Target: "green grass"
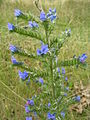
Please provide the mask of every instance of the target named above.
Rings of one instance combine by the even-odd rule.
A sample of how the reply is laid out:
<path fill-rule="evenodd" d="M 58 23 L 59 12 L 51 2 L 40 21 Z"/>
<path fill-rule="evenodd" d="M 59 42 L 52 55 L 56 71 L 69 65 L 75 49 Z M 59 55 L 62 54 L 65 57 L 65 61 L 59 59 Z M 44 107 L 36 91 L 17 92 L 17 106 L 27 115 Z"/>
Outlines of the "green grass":
<path fill-rule="evenodd" d="M 29 2 L 23 3 L 12 3 L 7 0 L 5 1 L 0 2 L 0 80 L 1 81 L 6 84 L 4 85 L 0 81 L 0 116 L 0 120 L 24 120 L 25 118 L 25 111 L 23 107 L 25 103 L 24 99 L 31 97 L 34 93 L 29 89 L 28 89 L 26 85 L 22 83 L 23 84 L 20 83 L 18 75 L 18 68 L 13 68 L 11 65 L 11 55 L 9 49 L 9 44 L 19 45 L 19 46 L 25 48 L 23 49 L 33 50 L 32 45 L 36 46 L 38 44 L 37 41 L 33 42 L 31 38 L 19 35 L 14 33 L 10 34 L 8 31 L 7 27 L 7 23 L 10 22 L 14 23 L 17 21 L 14 19 L 14 15 L 13 12 L 15 8 L 18 8 L 24 11 L 28 11 L 29 10 L 36 15 L 39 13 L 35 7 L 32 3 L 32 0 L 26 0 Z M 67 28 L 71 28 L 72 32 L 72 34 L 68 41 L 62 48 L 60 52 L 60 57 L 59 55 L 60 60 L 72 58 L 74 54 L 79 55 L 85 52 L 88 56 L 87 63 L 88 61 L 88 68 L 85 70 L 79 68 L 79 69 L 73 68 L 75 67 L 70 67 L 66 68 L 67 70 L 67 74 L 70 81 L 74 82 L 82 80 L 84 85 L 90 84 L 90 37 L 89 33 L 90 29 L 90 22 L 89 18 L 90 10 L 90 4 L 89 0 L 84 0 L 80 1 L 70 0 L 61 5 L 59 0 L 57 0 L 53 2 L 51 1 L 53 0 L 47 0 L 52 2 L 49 2 L 45 1 L 46 2 L 42 4 L 44 9 L 47 10 L 47 8 L 52 7 L 56 7 L 58 16 L 56 27 L 56 28 L 53 34 L 57 35 L 62 33 L 61 32 Z M 90 115 L 90 108 L 89 108 L 85 110 L 84 111 L 82 115 L 75 113 L 74 112 L 74 116 L 75 120 L 89 120 L 88 116 Z M 22 59 L 26 62 L 29 62 L 30 66 L 33 65 L 33 61 L 28 60 L 28 61 L 24 58 Z M 15 56 L 20 60 L 21 60 L 20 56 Z M 7 85 L 12 91 L 9 90 L 5 85 Z M 20 96 L 22 96 L 22 98 L 18 97 L 16 93 Z M 11 92 L 14 91 L 15 93 Z M 32 85 L 31 88 L 33 87 Z"/>

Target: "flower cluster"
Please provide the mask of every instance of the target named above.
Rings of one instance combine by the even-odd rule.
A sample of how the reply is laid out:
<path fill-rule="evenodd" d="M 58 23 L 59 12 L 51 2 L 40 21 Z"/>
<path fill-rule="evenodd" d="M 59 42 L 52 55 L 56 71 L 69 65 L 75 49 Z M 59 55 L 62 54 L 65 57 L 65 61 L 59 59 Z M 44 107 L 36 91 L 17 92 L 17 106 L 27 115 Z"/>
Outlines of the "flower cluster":
<path fill-rule="evenodd" d="M 18 74 L 19 72 L 19 76 L 22 80 L 26 80 L 28 77 L 28 72 L 26 72 L 26 70 L 23 72 L 22 73 L 19 69 Z"/>
<path fill-rule="evenodd" d="M 32 28 L 38 28 L 39 27 L 37 23 L 35 21 L 31 22 L 33 21 L 29 21 L 29 26 Z"/>
<path fill-rule="evenodd" d="M 81 58 L 80 56 L 79 59 L 81 63 L 84 63 L 87 57 L 87 55 L 86 54 L 82 54 Z"/>
<path fill-rule="evenodd" d="M 32 120 L 32 117 L 26 117 L 26 120 Z"/>
<path fill-rule="evenodd" d="M 18 17 L 22 15 L 23 14 L 22 11 L 18 10 L 20 9 L 15 9 L 14 14 L 17 18 Z"/>
<path fill-rule="evenodd" d="M 34 101 L 35 100 L 31 99 L 32 100 L 28 99 L 26 104 L 25 105 L 25 109 L 26 113 L 34 112 L 35 116 L 36 114 L 37 113 L 33 111 L 35 110 L 32 110 L 29 108 L 34 106 Z M 26 117 L 26 120 L 32 120 L 32 119 L 31 115 L 30 117 Z"/>
<path fill-rule="evenodd" d="M 50 8 L 48 13 L 46 15 L 44 11 L 43 10 L 40 14 L 40 20 L 43 21 L 47 21 L 45 20 L 50 19 L 52 23 L 56 18 L 56 9 L 53 9 L 53 10 Z"/>
<path fill-rule="evenodd" d="M 48 50 L 49 52 L 48 45 L 43 45 L 45 44 L 41 45 L 41 49 L 37 49 L 37 54 L 38 56 L 42 55 L 47 54 Z"/>
<path fill-rule="evenodd" d="M 53 114 L 48 113 L 47 116 L 48 120 L 56 120 L 55 113 Z"/>
<path fill-rule="evenodd" d="M 65 74 L 65 70 L 66 69 L 62 68 L 62 74 Z"/>
<path fill-rule="evenodd" d="M 34 101 L 29 99 L 27 101 L 27 105 L 35 106 L 34 105 Z"/>

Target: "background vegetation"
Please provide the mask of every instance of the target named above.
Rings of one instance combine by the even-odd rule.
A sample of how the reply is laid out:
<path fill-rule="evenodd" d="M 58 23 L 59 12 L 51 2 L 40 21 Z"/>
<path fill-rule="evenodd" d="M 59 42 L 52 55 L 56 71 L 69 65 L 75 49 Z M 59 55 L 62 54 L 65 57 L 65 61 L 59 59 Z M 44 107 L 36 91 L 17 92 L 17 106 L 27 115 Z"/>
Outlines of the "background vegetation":
<path fill-rule="evenodd" d="M 24 120 L 25 118 L 25 113 L 24 106 L 25 102 L 24 102 L 23 98 L 27 98 L 31 97 L 33 93 L 32 92 L 27 86 L 19 81 L 18 70 L 17 68 L 12 68 L 11 63 L 11 55 L 9 49 L 9 43 L 20 46 L 29 51 L 34 51 L 34 49 L 40 44 L 36 41 L 32 42 L 31 38 L 20 35 L 14 33 L 10 34 L 8 31 L 7 26 L 7 22 L 16 23 L 16 19 L 14 17 L 14 10 L 15 8 L 19 8 L 21 10 L 26 12 L 31 11 L 29 12 L 36 14 L 34 15 L 39 15 L 39 12 L 33 3 L 32 0 L 25 0 L 27 1 L 21 0 L 15 0 L 18 2 L 14 2 L 14 0 L 4 0 L 6 1 L 0 0 L 0 82 L 0 120 Z M 61 56 L 59 56 L 60 60 L 62 60 L 68 58 L 73 57 L 73 55 L 79 56 L 83 53 L 86 53 L 88 57 L 88 68 L 85 70 L 80 68 L 68 67 L 66 71 L 67 71 L 67 75 L 70 82 L 74 82 L 82 80 L 84 85 L 89 85 L 90 83 L 90 33 L 90 6 L 90 0 L 67 0 L 63 2 L 60 1 L 62 0 L 42 0 L 42 4 L 44 11 L 48 11 L 49 7 L 53 8 L 55 7 L 56 8 L 58 17 L 55 30 L 53 34 L 58 35 L 59 35 L 67 28 L 71 28 L 72 34 L 68 41 L 63 47 L 60 52 L 61 52 Z M 86 109 L 85 109 L 82 115 L 75 113 L 76 112 L 73 113 L 75 120 L 89 120 L 90 118 L 90 108 Z M 29 62 L 30 66 L 32 65 L 36 66 L 32 63 L 34 61 L 24 58 L 23 59 L 26 63 Z M 22 59 L 18 56 L 16 57 L 20 60 Z M 22 25 L 24 24 L 22 21 Z M 34 46 L 34 47 L 31 46 L 35 45 Z M 35 85 L 31 86 L 34 87 L 34 86 Z M 19 97 L 22 96 L 22 98 Z"/>

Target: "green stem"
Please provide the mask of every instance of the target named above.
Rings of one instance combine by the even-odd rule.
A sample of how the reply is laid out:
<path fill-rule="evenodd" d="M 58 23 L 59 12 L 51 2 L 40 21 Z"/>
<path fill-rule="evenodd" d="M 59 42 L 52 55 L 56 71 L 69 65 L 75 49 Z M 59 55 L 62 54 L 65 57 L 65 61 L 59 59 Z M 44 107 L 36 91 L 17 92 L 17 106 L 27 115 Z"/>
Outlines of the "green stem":
<path fill-rule="evenodd" d="M 52 95 L 55 99 L 55 88 L 54 81 L 53 72 L 53 68 L 52 57 L 51 60 L 51 66 L 50 67 L 51 71 L 51 75 L 52 87 Z"/>
<path fill-rule="evenodd" d="M 46 41 L 48 41 L 48 33 L 46 29 L 45 31 L 46 37 Z"/>
<path fill-rule="evenodd" d="M 48 32 L 49 22 L 47 21 L 46 20 L 43 24 L 44 26 L 46 38 L 46 43 L 48 43 L 48 47 L 50 48 L 50 44 L 49 37 L 49 30 Z"/>
<path fill-rule="evenodd" d="M 50 43 L 49 39 L 48 32 L 49 31 L 45 30 L 46 38 L 46 42 L 48 42 L 48 46 L 50 49 Z"/>

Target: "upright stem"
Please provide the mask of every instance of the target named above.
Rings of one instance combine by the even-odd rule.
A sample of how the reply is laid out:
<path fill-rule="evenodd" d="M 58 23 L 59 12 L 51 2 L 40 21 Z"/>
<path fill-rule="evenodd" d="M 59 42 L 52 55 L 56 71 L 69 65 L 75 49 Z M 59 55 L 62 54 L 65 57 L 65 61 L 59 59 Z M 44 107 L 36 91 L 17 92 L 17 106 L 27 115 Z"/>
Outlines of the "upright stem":
<path fill-rule="evenodd" d="M 50 42 L 48 32 L 47 28 L 45 31 L 46 37 L 46 41 L 48 42 L 48 46 L 50 49 Z"/>
<path fill-rule="evenodd" d="M 48 21 L 45 21 L 44 25 L 46 38 L 46 43 L 48 43 L 48 47 L 50 47 L 49 34 L 49 33 L 48 29 L 49 25 Z"/>
<path fill-rule="evenodd" d="M 48 31 L 46 30 L 45 29 L 46 39 L 48 42 Z"/>
<path fill-rule="evenodd" d="M 50 70 L 51 68 L 51 75 L 52 87 L 52 95 L 55 99 L 55 87 L 54 83 L 53 70 L 53 66 L 52 57 L 50 62 L 51 62 Z"/>
<path fill-rule="evenodd" d="M 50 54 L 50 65 L 51 75 L 52 87 L 52 95 L 54 99 L 55 97 L 55 87 L 54 82 L 53 69 L 53 60 L 52 62 L 53 58 Z M 48 43 L 48 47 L 50 48 L 50 43 L 48 31 L 48 26 L 49 24 L 47 20 L 44 24 L 45 31 L 46 37 L 46 43 Z"/>

